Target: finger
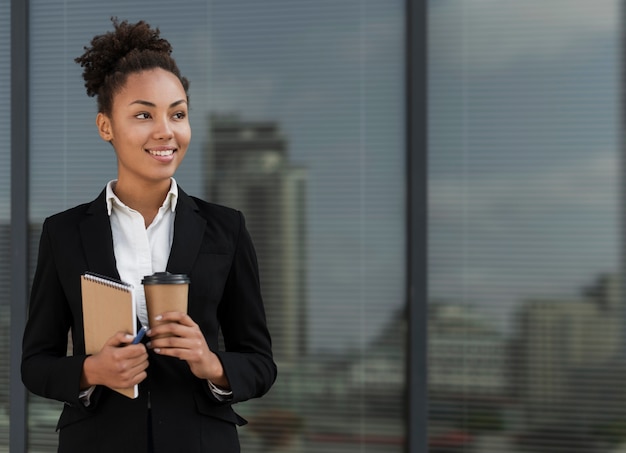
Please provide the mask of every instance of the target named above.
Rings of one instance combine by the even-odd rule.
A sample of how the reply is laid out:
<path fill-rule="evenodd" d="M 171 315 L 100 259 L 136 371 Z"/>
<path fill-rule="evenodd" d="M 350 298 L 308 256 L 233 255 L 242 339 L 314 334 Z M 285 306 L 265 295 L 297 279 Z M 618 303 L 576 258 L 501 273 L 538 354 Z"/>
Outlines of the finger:
<path fill-rule="evenodd" d="M 145 371 L 143 371 L 141 372 L 135 376 L 135 384 L 138 384 L 145 380 L 147 377 L 147 372 Z"/>
<path fill-rule="evenodd" d="M 189 326 L 176 322 L 167 322 L 167 323 L 156 326 L 148 331 L 148 336 L 153 340 L 157 338 L 165 337 L 169 336 L 186 337 L 198 336 L 201 335 L 199 328 Z"/>
<path fill-rule="evenodd" d="M 127 379 L 129 379 L 140 373 L 148 368 L 149 364 L 146 353 L 144 358 L 144 356 L 122 360 L 118 362 L 118 370 L 121 376 L 123 376 Z"/>
<path fill-rule="evenodd" d="M 188 349 L 199 346 L 199 342 L 196 341 L 192 338 L 187 337 L 180 335 L 171 335 L 163 337 L 156 337 L 149 342 L 146 346 L 150 349 L 166 348 L 173 349 Z"/>
<path fill-rule="evenodd" d="M 186 348 L 166 347 L 154 347 L 154 352 L 160 355 L 165 356 L 173 357 L 177 358 L 181 360 L 187 360 L 191 357 L 190 350 Z"/>
<path fill-rule="evenodd" d="M 119 346 L 131 343 L 133 339 L 133 336 L 123 331 L 119 331 L 107 340 L 105 344 L 107 346 Z"/>
<path fill-rule="evenodd" d="M 137 345 L 129 345 L 123 348 L 123 353 L 128 354 L 124 356 L 129 359 L 140 360 L 147 360 L 148 356 L 146 348 L 142 343 Z"/>
<path fill-rule="evenodd" d="M 147 373 L 145 369 L 138 368 L 134 369 L 129 369 L 124 375 L 120 376 L 120 380 L 122 383 L 121 387 L 125 388 L 139 383 L 147 377 Z"/>
<path fill-rule="evenodd" d="M 195 323 L 188 314 L 181 312 L 169 311 L 171 312 L 165 312 L 160 314 L 156 316 L 155 320 L 162 322 L 175 322 L 192 327 L 196 325 Z"/>
<path fill-rule="evenodd" d="M 204 351 L 197 349 L 164 348 L 164 349 L 155 350 L 158 354 L 175 358 L 186 361 L 194 375 L 202 379 L 211 379 L 212 376 L 217 376 L 221 375 L 213 372 L 215 368 L 210 365 L 210 359 L 208 351 Z"/>
<path fill-rule="evenodd" d="M 138 384 L 145 380 L 147 376 L 147 372 L 146 371 L 142 371 L 137 374 L 131 377 L 124 379 L 121 380 L 121 384 L 116 387 L 123 388 L 128 388 Z"/>
<path fill-rule="evenodd" d="M 133 361 L 130 366 L 129 369 L 133 371 L 134 374 L 138 374 L 143 371 L 147 369 L 149 366 L 149 362 L 146 357 L 146 359 L 136 360 L 138 361 Z"/>
<path fill-rule="evenodd" d="M 167 337 L 167 338 L 158 339 L 148 344 L 148 347 L 158 354 L 171 356 L 190 361 L 202 360 L 203 357 L 208 355 L 210 351 L 208 346 L 204 345 L 199 339 L 187 338 Z"/>
<path fill-rule="evenodd" d="M 128 343 L 127 344 L 125 340 L 117 344 L 113 344 L 114 350 L 114 355 L 119 358 L 126 358 L 135 357 L 140 355 L 145 352 L 145 344 L 136 344 Z"/>

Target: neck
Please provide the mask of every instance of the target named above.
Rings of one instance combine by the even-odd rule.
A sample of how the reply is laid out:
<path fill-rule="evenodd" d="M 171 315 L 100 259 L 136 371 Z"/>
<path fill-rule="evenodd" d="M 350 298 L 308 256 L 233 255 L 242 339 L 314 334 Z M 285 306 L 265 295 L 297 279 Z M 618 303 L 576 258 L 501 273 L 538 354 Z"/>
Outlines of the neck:
<path fill-rule="evenodd" d="M 119 179 L 114 187 L 114 192 L 119 199 L 126 205 L 142 214 L 145 220 L 146 227 L 150 225 L 163 203 L 168 192 L 171 186 L 171 180 L 160 181 L 157 183 L 150 183 L 138 184 L 136 181 L 129 185 L 125 180 Z"/>

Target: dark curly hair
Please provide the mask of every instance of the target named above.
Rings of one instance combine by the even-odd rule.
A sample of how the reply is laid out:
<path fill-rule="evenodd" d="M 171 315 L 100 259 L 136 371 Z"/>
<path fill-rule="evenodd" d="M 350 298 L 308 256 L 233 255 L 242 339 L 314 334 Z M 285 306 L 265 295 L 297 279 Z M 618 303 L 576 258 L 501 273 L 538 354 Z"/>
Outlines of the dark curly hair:
<path fill-rule="evenodd" d="M 161 68 L 174 74 L 181 82 L 188 97 L 189 81 L 181 75 L 175 60 L 171 57 L 172 47 L 168 41 L 160 37 L 159 28 L 153 29 L 145 21 L 140 21 L 134 24 L 130 24 L 126 21 L 119 22 L 117 18 L 111 17 L 115 30 L 104 34 L 95 36 L 91 42 L 91 47 L 84 47 L 85 53 L 74 61 L 83 67 L 83 76 L 87 93 L 90 97 L 97 96 L 98 111 L 110 115 L 114 95 L 126 82 L 128 76 L 134 73 L 157 68 Z"/>

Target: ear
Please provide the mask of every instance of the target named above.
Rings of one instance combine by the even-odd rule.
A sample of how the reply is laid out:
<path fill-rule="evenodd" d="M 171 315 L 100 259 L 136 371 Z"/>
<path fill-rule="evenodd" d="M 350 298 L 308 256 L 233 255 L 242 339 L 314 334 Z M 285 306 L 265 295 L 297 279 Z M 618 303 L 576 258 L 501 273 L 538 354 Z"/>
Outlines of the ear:
<path fill-rule="evenodd" d="M 96 119 L 96 123 L 98 130 L 99 134 L 104 141 L 111 142 L 113 139 L 113 135 L 110 118 L 102 112 L 98 112 Z"/>

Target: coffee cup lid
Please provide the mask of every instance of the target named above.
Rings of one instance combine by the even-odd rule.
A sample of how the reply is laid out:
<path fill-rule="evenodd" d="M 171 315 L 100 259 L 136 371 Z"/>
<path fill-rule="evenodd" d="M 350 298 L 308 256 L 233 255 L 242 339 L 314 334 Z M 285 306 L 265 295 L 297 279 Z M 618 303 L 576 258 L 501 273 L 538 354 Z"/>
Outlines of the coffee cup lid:
<path fill-rule="evenodd" d="M 141 283 L 144 285 L 167 284 L 190 284 L 190 279 L 187 275 L 183 274 L 174 274 L 167 272 L 157 272 L 151 275 L 144 276 Z"/>

